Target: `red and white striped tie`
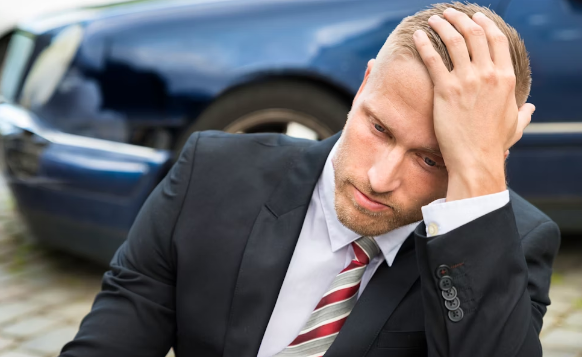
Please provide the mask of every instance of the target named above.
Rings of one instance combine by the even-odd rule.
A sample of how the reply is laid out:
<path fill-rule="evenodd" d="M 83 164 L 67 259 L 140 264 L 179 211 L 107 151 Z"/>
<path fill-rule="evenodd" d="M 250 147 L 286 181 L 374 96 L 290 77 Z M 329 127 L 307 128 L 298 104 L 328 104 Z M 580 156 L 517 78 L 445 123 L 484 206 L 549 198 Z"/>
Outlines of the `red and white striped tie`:
<path fill-rule="evenodd" d="M 291 344 L 276 356 L 295 357 L 316 357 L 323 356 L 333 342 L 352 310 L 356 302 L 362 277 L 367 266 L 372 259 L 380 253 L 380 249 L 373 238 L 364 236 L 351 243 L 356 257 L 348 266 L 337 275 L 299 334 Z"/>

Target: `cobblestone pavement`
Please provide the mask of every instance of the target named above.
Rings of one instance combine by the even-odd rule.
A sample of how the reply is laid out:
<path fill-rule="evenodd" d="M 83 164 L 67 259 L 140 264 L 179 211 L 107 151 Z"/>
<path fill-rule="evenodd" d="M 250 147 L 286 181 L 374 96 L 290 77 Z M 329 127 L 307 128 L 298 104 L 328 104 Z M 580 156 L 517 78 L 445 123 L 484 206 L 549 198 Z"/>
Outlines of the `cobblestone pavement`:
<path fill-rule="evenodd" d="M 90 309 L 95 294 L 99 291 L 101 278 L 104 269 L 68 255 L 37 246 L 33 243 L 15 214 L 9 194 L 0 178 L 0 357 L 45 357 L 56 356 L 64 344 L 73 338 L 83 317 Z M 552 281 L 551 295 L 552 303 L 546 315 L 541 336 L 545 357 L 582 357 L 582 236 L 564 238 Z M 174 356 L 171 350 L 168 356 Z"/>

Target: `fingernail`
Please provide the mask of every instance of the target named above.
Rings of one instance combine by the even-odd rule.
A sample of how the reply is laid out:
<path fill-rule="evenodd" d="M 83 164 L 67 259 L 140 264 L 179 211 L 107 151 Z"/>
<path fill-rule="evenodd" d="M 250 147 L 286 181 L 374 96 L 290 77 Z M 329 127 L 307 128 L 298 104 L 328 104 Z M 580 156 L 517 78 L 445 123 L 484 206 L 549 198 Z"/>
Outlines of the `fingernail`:
<path fill-rule="evenodd" d="M 472 16 L 475 17 L 486 17 L 483 13 L 479 12 L 477 12 Z"/>
<path fill-rule="evenodd" d="M 457 10 L 453 8 L 448 8 L 443 12 L 457 12 Z"/>
<path fill-rule="evenodd" d="M 441 21 L 442 19 L 441 17 L 437 15 L 434 15 L 430 17 L 429 20 L 436 22 Z"/>
<path fill-rule="evenodd" d="M 417 38 L 421 36 L 421 32 L 424 32 L 421 30 L 416 30 L 413 35 L 413 37 Z"/>

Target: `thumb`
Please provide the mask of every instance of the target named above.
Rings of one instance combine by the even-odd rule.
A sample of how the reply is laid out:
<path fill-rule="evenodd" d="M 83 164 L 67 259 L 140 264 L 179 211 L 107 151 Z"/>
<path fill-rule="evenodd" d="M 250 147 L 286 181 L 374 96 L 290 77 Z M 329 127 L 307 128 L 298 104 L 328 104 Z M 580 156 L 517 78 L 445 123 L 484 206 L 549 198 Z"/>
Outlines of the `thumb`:
<path fill-rule="evenodd" d="M 536 109 L 534 105 L 530 103 L 526 103 L 520 107 L 518 113 L 518 127 L 522 132 L 527 126 L 531 122 L 531 118 L 535 110 Z"/>
<path fill-rule="evenodd" d="M 531 115 L 532 115 L 535 110 L 536 109 L 534 105 L 530 103 L 525 103 L 519 108 L 519 112 L 526 111 Z"/>
<path fill-rule="evenodd" d="M 518 113 L 518 119 L 517 124 L 516 131 L 514 135 L 513 143 L 511 143 L 511 146 L 517 142 L 521 138 L 526 127 L 530 124 L 532 115 L 535 110 L 535 106 L 530 103 L 526 103 L 520 107 Z"/>

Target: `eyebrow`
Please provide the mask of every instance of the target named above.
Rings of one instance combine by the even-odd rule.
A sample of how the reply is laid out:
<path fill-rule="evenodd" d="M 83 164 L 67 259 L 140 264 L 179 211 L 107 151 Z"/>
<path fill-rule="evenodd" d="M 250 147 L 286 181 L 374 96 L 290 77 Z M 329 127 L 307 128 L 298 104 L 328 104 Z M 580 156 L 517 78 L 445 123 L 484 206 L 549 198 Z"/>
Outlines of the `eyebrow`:
<path fill-rule="evenodd" d="M 382 121 L 374 110 L 368 105 L 367 101 L 364 100 L 362 104 L 363 110 L 370 116 L 374 119 L 382 124 L 388 132 L 394 136 L 394 133 L 391 127 Z"/>
<path fill-rule="evenodd" d="M 364 100 L 362 104 L 363 109 L 366 113 L 367 114 L 377 121 L 381 123 L 389 133 L 393 136 L 395 136 L 393 131 L 390 126 L 383 122 L 372 108 L 368 105 L 367 101 Z M 420 149 L 431 154 L 438 156 L 442 158 L 442 155 L 439 149 L 434 147 L 428 146 L 424 146 L 420 148 Z"/>
<path fill-rule="evenodd" d="M 422 149 L 427 152 L 433 154 L 442 158 L 442 155 L 439 149 L 431 147 L 423 147 Z"/>

